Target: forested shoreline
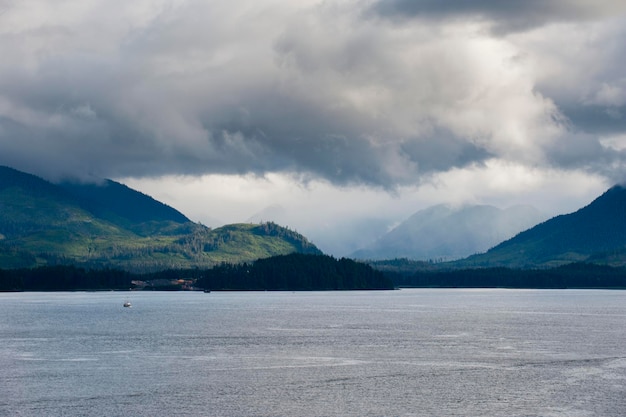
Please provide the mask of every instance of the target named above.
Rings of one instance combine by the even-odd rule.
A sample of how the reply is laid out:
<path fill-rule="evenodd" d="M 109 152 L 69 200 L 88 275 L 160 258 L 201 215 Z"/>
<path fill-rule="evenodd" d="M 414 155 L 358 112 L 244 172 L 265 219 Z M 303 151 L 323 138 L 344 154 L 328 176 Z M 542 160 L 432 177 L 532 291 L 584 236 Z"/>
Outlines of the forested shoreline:
<path fill-rule="evenodd" d="M 134 275 L 118 269 L 87 269 L 69 265 L 56 265 L 54 266 L 45 266 L 34 268 L 6 269 L 0 269 L 0 291 L 64 291 L 87 290 L 131 290 Z"/>
<path fill-rule="evenodd" d="M 133 289 L 156 290 L 326 290 L 393 289 L 395 285 L 386 275 L 368 265 L 344 258 L 338 259 L 325 255 L 311 255 L 295 253 L 258 260 L 254 262 L 235 265 L 224 263 L 209 269 L 173 269 L 144 274 L 137 274 L 115 269 L 87 269 L 79 267 L 58 265 L 26 269 L 0 269 L 0 291 L 60 291 L 83 290 L 129 290 Z"/>
<path fill-rule="evenodd" d="M 223 290 L 242 291 L 282 290 L 295 291 L 322 290 L 358 290 L 391 289 L 400 287 L 433 288 L 587 288 L 626 289 L 626 269 L 585 263 L 575 263 L 550 269 L 533 269 L 487 268 L 438 271 L 399 272 L 381 271 L 366 264 L 344 258 L 338 259 L 325 255 L 289 254 L 258 260 L 252 263 L 232 264 L 224 263 L 209 269 L 173 269 L 145 274 L 138 274 L 116 269 L 87 269 L 70 265 L 47 266 L 25 269 L 0 269 L 0 291 L 151 290 Z"/>
<path fill-rule="evenodd" d="M 626 269 L 624 268 L 584 263 L 573 263 L 553 268 L 545 269 L 517 269 L 504 267 L 463 269 L 440 271 L 420 271 L 409 274 L 387 272 L 397 287 L 480 288 L 560 289 L 575 288 L 593 288 L 626 289 Z"/>
<path fill-rule="evenodd" d="M 197 281 L 196 285 L 207 289 L 260 290 L 344 290 L 375 289 L 393 289 L 395 284 L 383 273 L 374 269 L 369 265 L 344 258 L 338 259 L 325 255 L 292 254 L 259 260 L 252 264 L 231 265 L 225 264 L 206 271 Z"/>

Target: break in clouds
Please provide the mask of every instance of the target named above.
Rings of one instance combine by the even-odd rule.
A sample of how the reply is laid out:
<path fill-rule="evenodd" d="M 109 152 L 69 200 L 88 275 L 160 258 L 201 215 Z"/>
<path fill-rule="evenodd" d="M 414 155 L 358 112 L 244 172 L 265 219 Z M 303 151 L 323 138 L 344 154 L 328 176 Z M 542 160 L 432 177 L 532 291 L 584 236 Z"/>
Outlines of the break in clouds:
<path fill-rule="evenodd" d="M 0 163 L 53 178 L 74 177 L 141 177 L 174 174 L 248 174 L 285 173 L 305 181 L 318 178 L 340 185 L 359 184 L 388 188 L 419 183 L 435 174 L 496 161 L 561 170 L 583 170 L 615 181 L 624 178 L 626 155 L 626 6 L 620 1 L 547 0 L 538 1 L 309 1 L 287 2 L 275 0 L 151 1 L 117 2 L 0 0 Z"/>

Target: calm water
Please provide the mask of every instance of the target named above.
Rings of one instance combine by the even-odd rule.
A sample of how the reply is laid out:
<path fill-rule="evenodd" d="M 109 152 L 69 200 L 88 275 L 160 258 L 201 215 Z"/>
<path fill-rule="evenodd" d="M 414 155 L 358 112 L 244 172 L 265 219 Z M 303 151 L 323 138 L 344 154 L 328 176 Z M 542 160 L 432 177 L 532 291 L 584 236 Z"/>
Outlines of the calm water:
<path fill-rule="evenodd" d="M 404 290 L 390 292 L 266 293 L 32 293 L 0 294 L 0 416 L 478 416 L 626 416 L 626 291 L 548 290 Z M 129 298 L 133 308 L 121 306 Z"/>

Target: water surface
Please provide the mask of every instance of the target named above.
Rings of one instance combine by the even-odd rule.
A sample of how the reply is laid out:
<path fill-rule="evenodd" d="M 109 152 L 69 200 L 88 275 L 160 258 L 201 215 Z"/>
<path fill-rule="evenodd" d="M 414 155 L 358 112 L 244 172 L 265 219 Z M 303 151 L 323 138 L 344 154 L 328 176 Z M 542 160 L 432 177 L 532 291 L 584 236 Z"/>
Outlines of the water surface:
<path fill-rule="evenodd" d="M 382 292 L 309 292 L 205 293 L 183 292 L 20 293 L 0 294 L 0 415 L 33 416 L 202 416 L 588 416 L 617 417 L 626 415 L 626 292 L 590 290 L 468 290 L 418 289 Z M 125 300 L 131 300 L 132 308 L 122 307 Z"/>

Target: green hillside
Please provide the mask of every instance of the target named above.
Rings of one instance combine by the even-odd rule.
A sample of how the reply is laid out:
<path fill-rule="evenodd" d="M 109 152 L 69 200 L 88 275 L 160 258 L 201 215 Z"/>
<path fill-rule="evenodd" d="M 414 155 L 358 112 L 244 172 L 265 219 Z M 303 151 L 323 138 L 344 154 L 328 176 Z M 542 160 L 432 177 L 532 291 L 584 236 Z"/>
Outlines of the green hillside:
<path fill-rule="evenodd" d="M 191 222 L 188 218 L 178 211 L 146 195 L 114 181 L 106 180 L 98 184 L 84 183 L 75 183 L 65 182 L 58 185 L 80 202 L 82 206 L 99 218 L 124 226 L 140 234 L 150 234 L 150 229 L 142 225 L 164 222 L 184 223 Z"/>
<path fill-rule="evenodd" d="M 107 181 L 100 185 L 55 185 L 35 176 L 0 166 L 0 268 L 16 268 L 60 264 L 71 264 L 93 267 L 114 267 L 134 271 L 151 271 L 169 268 L 209 267 L 224 262 L 236 263 L 295 252 L 308 253 L 321 253 L 316 247 L 301 235 L 272 223 L 257 225 L 245 224 L 231 225 L 213 230 L 191 221 L 174 209 L 118 183 Z"/>
<path fill-rule="evenodd" d="M 472 256 L 454 264 L 463 267 L 485 267 L 504 266 L 516 268 L 551 267 L 576 262 L 588 262 L 616 266 L 626 266 L 626 189 L 621 186 L 614 186 L 587 206 L 573 213 L 555 217 L 519 234 L 513 238 L 502 243 L 482 254 Z"/>

